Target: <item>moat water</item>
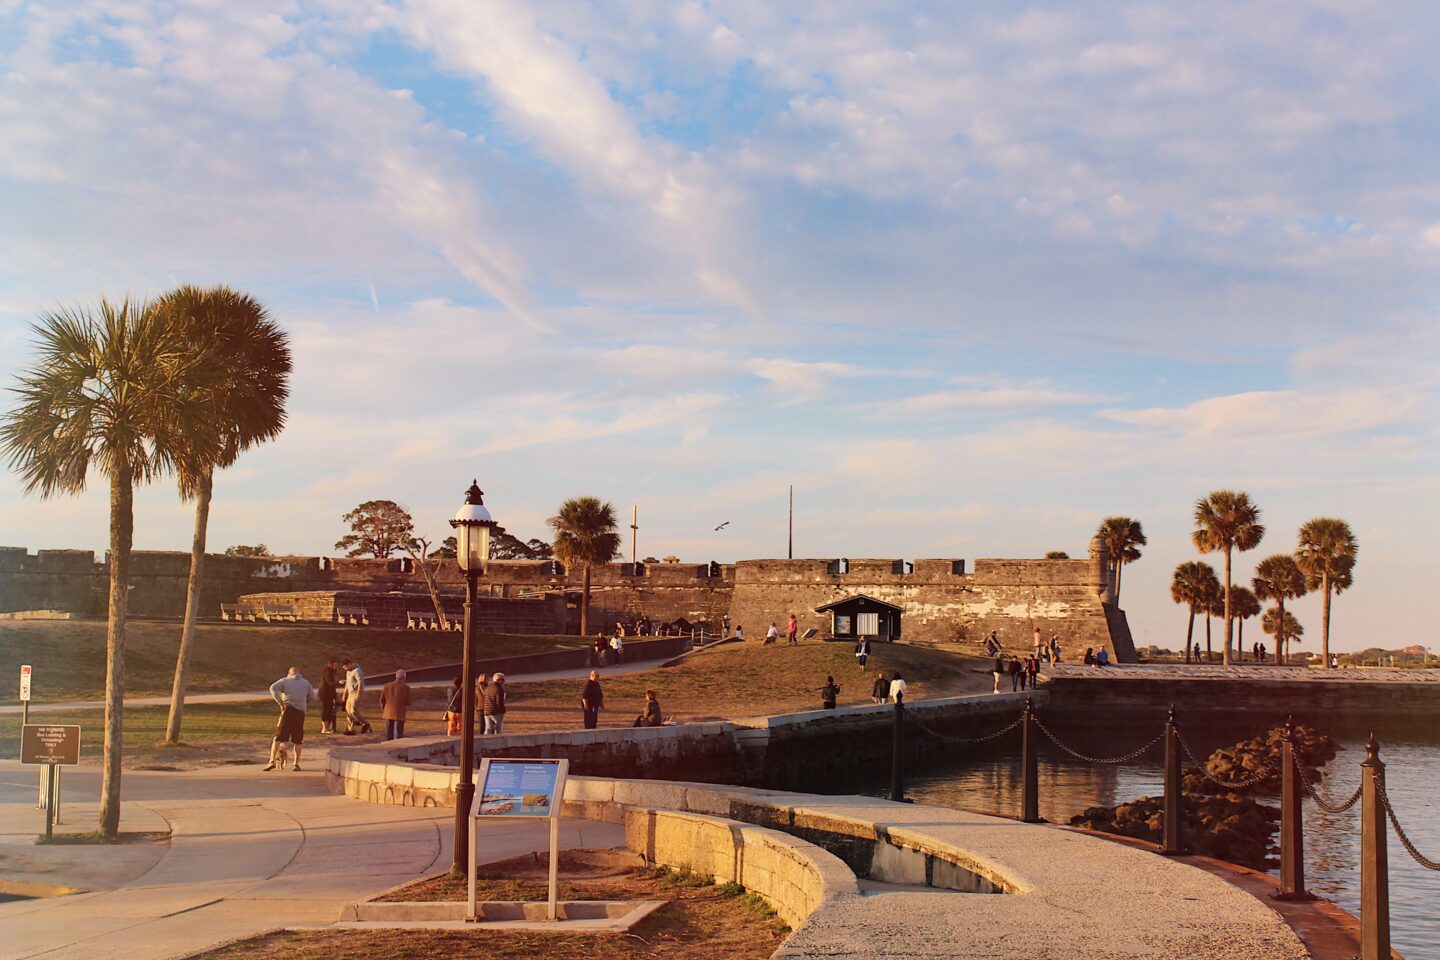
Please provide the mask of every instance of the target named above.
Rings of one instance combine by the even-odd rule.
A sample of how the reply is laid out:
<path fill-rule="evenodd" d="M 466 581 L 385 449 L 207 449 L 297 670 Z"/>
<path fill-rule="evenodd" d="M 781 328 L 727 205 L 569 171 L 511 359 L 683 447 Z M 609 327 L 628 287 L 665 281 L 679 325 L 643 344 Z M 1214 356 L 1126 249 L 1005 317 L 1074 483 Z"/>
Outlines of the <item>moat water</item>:
<path fill-rule="evenodd" d="M 1039 763 L 1041 816 L 1053 823 L 1065 823 L 1089 806 L 1113 806 L 1144 796 L 1162 794 L 1162 754 L 1158 748 L 1142 760 L 1121 766 L 1098 766 L 1074 760 L 1052 749 L 1042 749 Z M 1428 858 L 1440 858 L 1440 730 L 1425 742 L 1386 740 L 1382 747 L 1388 794 L 1408 835 Z M 933 765 L 907 778 L 907 795 L 917 801 L 981 812 L 1017 815 L 1020 803 L 1021 771 L 1018 756 Z M 1393 946 L 1408 960 L 1440 960 L 1440 872 L 1427 871 L 1411 859 L 1391 830 L 1388 841 Z M 1310 889 L 1359 916 L 1359 804 L 1344 814 L 1326 814 L 1306 798 L 1305 811 L 1307 881 Z M 1362 739 L 1347 737 L 1336 739 L 1342 750 L 1327 768 L 1318 792 L 1331 804 L 1343 802 L 1359 783 L 1359 764 L 1365 755 Z M 1110 748 L 1087 736 L 1083 749 L 1093 755 L 1118 755 L 1138 745 L 1115 741 Z M 1206 753 L 1222 743 L 1204 743 Z M 1019 737 L 1013 737 L 1013 752 L 1018 754 Z M 1203 747 L 1192 735 L 1192 747 L 1198 751 Z M 868 791 L 883 796 L 882 788 Z M 1278 806 L 1278 797 L 1266 801 Z"/>

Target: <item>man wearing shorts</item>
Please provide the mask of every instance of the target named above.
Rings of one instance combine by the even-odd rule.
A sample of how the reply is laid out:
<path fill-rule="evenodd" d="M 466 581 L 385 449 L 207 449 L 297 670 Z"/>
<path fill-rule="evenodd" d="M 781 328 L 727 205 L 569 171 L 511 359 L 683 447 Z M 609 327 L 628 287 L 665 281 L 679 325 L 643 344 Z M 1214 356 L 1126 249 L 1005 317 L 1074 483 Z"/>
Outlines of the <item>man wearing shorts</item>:
<path fill-rule="evenodd" d="M 269 763 L 262 770 L 273 770 L 281 760 L 282 743 L 293 745 L 294 755 L 291 770 L 298 771 L 303 740 L 306 709 L 309 703 L 317 699 L 317 693 L 311 684 L 292 666 L 285 677 L 275 682 L 270 688 L 271 696 L 281 708 L 281 714 L 273 737 Z"/>

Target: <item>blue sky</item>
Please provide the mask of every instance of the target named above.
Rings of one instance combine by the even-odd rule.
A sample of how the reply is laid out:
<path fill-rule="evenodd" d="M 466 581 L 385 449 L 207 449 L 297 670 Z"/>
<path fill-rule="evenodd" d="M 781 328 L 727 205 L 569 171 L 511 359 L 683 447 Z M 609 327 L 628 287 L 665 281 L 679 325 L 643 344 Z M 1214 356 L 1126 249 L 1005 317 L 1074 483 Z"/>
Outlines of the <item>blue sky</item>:
<path fill-rule="evenodd" d="M 225 281 L 257 294 L 294 336 L 297 368 L 291 428 L 219 479 L 211 540 L 320 554 L 342 534 L 339 516 L 364 498 L 398 499 L 435 535 L 477 475 L 498 518 L 520 536 L 537 536 L 562 498 L 586 492 L 641 509 L 642 553 L 699 560 L 775 555 L 784 549 L 785 487 L 796 484 L 798 553 L 819 556 L 1034 556 L 1054 548 L 1080 555 L 1100 517 L 1123 512 L 1142 519 L 1152 544 L 1125 577 L 1125 603 L 1140 642 L 1174 643 L 1185 617 L 1168 599 L 1169 570 L 1188 558 L 1190 504 L 1212 488 L 1244 488 L 1262 505 L 1271 533 L 1236 569 L 1292 547 L 1297 526 L 1318 514 L 1348 518 L 1362 544 L 1355 588 L 1336 602 L 1335 641 L 1341 648 L 1435 641 L 1422 611 L 1438 524 L 1436 278 L 1440 260 L 1440 182 L 1436 176 L 1439 10 L 1390 3 L 1038 4 L 708 3 L 536 4 L 480 2 L 0 3 L 0 379 L 25 365 L 29 322 L 48 306 Z M 103 547 L 105 494 L 42 503 L 0 475 L 0 544 Z M 167 484 L 143 492 L 135 537 L 142 548 L 184 549 L 191 520 Z M 1308 598 L 1297 613 L 1315 638 L 1319 604 Z"/>

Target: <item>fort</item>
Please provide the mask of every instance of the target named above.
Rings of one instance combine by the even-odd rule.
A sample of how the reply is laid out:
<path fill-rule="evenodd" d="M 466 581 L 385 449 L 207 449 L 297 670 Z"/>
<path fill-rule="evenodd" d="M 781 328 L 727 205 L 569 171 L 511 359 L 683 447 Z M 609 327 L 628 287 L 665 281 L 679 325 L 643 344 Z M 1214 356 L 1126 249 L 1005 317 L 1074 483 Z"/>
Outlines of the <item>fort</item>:
<path fill-rule="evenodd" d="M 1105 643 L 1121 661 L 1134 660 L 1134 647 L 1124 613 L 1112 600 L 1113 586 L 1103 545 L 1093 540 L 1088 558 L 1059 560 L 978 559 L 971 568 L 964 559 L 753 559 L 733 563 L 609 563 L 593 568 L 590 623 L 598 629 L 643 616 L 657 623 L 719 624 L 725 616 L 753 637 L 794 612 L 802 628 L 829 636 L 834 625 L 830 615 L 815 609 L 848 597 L 865 597 L 900 608 L 904 640 L 927 643 L 974 642 L 994 631 L 1008 647 L 1027 649 L 1034 630 L 1060 637 L 1069 651 Z M 431 608 L 423 579 L 410 559 L 362 559 L 301 556 L 256 558 L 208 555 L 201 604 L 202 617 L 218 617 L 221 604 L 286 604 L 305 620 L 335 620 L 339 609 L 364 608 L 374 626 L 403 626 L 407 610 Z M 105 608 L 107 565 L 91 551 L 0 547 L 0 613 L 52 609 L 80 616 L 101 615 Z M 496 560 L 482 579 L 482 629 L 521 633 L 559 633 L 577 631 L 581 571 L 560 569 L 554 562 Z M 137 617 L 176 618 L 183 614 L 190 559 L 188 553 L 135 551 L 132 562 L 130 612 Z M 445 561 L 436 575 L 447 614 L 461 612 L 462 578 L 453 561 Z"/>

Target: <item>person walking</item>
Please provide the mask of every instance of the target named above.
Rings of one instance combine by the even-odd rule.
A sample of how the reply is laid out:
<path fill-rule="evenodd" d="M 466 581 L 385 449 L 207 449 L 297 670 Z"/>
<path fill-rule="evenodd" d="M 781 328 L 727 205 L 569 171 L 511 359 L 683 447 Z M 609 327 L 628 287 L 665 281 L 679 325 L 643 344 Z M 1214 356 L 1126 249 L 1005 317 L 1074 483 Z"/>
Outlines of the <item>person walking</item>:
<path fill-rule="evenodd" d="M 789 613 L 786 631 L 787 641 L 787 645 L 796 645 L 798 642 L 798 622 L 794 613 Z"/>
<path fill-rule="evenodd" d="M 281 710 L 272 740 L 269 762 L 262 770 L 267 771 L 275 769 L 278 763 L 283 767 L 282 743 L 293 746 L 292 770 L 298 772 L 304 733 L 304 723 L 308 703 L 317 699 L 317 693 L 311 684 L 293 666 L 288 669 L 287 675 L 271 685 L 269 693 Z"/>
<path fill-rule="evenodd" d="M 823 709 L 835 709 L 841 687 L 835 683 L 833 676 L 827 676 L 827 681 L 819 690 L 821 696 Z"/>
<path fill-rule="evenodd" d="M 594 666 L 601 667 L 606 666 L 606 659 L 608 648 L 608 642 L 601 631 L 597 631 L 594 643 Z"/>
<path fill-rule="evenodd" d="M 907 685 L 901 674 L 897 672 L 891 682 L 888 699 L 892 703 L 899 702 L 906 695 Z"/>
<path fill-rule="evenodd" d="M 482 705 L 484 720 L 484 735 L 502 735 L 506 706 L 505 674 L 497 672 L 492 676 L 491 681 L 485 688 Z"/>
<path fill-rule="evenodd" d="M 322 734 L 336 734 L 336 699 L 340 681 L 337 661 L 332 657 L 326 661 L 322 670 L 321 681 L 318 693 L 322 716 Z"/>
<path fill-rule="evenodd" d="M 1027 665 L 1027 669 L 1029 685 L 1032 690 L 1036 687 L 1038 679 L 1038 674 L 1040 670 L 1040 663 L 1035 657 L 1031 657 Z"/>
<path fill-rule="evenodd" d="M 869 640 L 863 636 L 856 645 L 854 653 L 856 659 L 862 671 L 865 671 L 870 651 Z"/>
<path fill-rule="evenodd" d="M 383 686 L 380 697 L 382 716 L 386 724 L 385 740 L 403 739 L 406 718 L 411 699 L 411 689 L 406 680 L 406 670 L 396 670 L 393 680 Z"/>
<path fill-rule="evenodd" d="M 446 723 L 446 733 L 450 736 L 458 736 L 462 728 L 463 708 L 463 678 L 457 675 L 453 679 L 448 695 L 445 717 Z"/>
<path fill-rule="evenodd" d="M 603 693 L 599 679 L 599 674 L 598 670 L 592 670 L 587 680 L 582 687 L 581 696 L 581 704 L 584 729 L 596 729 L 598 725 L 598 717 L 604 701 Z"/>
<path fill-rule="evenodd" d="M 1038 658 L 1041 650 L 1045 643 L 1040 629 L 1036 626 L 1033 636 L 1033 644 L 1034 656 Z"/>
<path fill-rule="evenodd" d="M 873 703 L 878 704 L 885 703 L 889 696 L 890 682 L 882 671 L 877 677 L 872 687 L 872 691 L 871 695 Z"/>
<path fill-rule="evenodd" d="M 1009 660 L 1008 669 L 1012 686 L 1012 692 L 1016 692 L 1020 689 L 1021 679 L 1023 673 L 1019 657 Z"/>
<path fill-rule="evenodd" d="M 1197 641 L 1193 647 L 1193 654 L 1194 662 L 1198 663 L 1201 662 L 1201 646 Z"/>
<path fill-rule="evenodd" d="M 1007 671 L 1006 659 L 1004 655 L 997 655 L 994 660 L 993 664 L 994 694 L 1001 694 L 1001 684 Z"/>
<path fill-rule="evenodd" d="M 777 643 L 780 633 L 776 624 L 772 622 L 767 630 L 766 637 L 764 641 L 764 645 L 771 645 Z"/>
<path fill-rule="evenodd" d="M 361 713 L 361 702 L 365 689 L 365 673 L 358 662 L 346 659 L 341 665 L 345 671 L 344 690 L 344 706 L 347 718 L 347 728 L 346 735 L 353 735 L 357 732 L 367 734 L 371 732 L 371 726 Z"/>
<path fill-rule="evenodd" d="M 614 665 L 619 665 L 623 663 L 623 656 L 624 642 L 622 633 L 618 633 L 610 640 L 610 646 Z"/>
<path fill-rule="evenodd" d="M 1051 662 L 1055 664 L 1061 663 L 1061 646 L 1059 636 L 1057 635 L 1052 637 L 1050 644 L 1051 654 Z"/>

